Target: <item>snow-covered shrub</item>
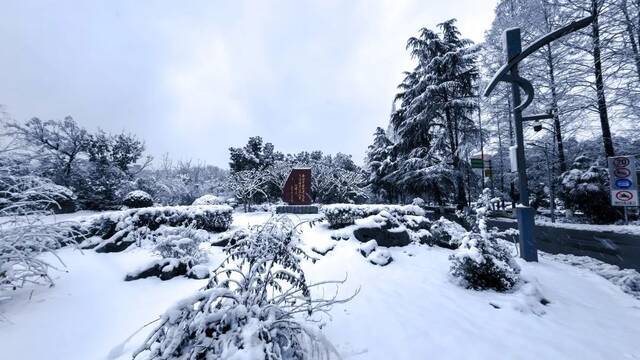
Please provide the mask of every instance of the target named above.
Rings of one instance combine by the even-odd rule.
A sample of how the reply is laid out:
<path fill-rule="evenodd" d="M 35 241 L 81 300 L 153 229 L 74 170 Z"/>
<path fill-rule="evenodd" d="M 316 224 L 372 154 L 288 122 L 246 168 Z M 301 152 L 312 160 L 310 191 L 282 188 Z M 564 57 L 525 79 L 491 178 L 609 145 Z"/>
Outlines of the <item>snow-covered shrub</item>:
<path fill-rule="evenodd" d="M 424 199 L 420 198 L 414 198 L 412 201 L 412 205 L 421 207 L 425 206 L 425 202 Z"/>
<path fill-rule="evenodd" d="M 458 279 L 463 286 L 479 290 L 484 289 L 493 289 L 497 291 L 506 291 L 512 288 L 519 280 L 520 268 L 504 243 L 498 239 L 497 233 L 488 232 L 485 217 L 488 210 L 484 201 L 480 201 L 476 211 L 477 227 L 472 231 L 465 234 L 458 249 L 449 258 L 451 262 L 450 273 L 454 278 Z"/>
<path fill-rule="evenodd" d="M 134 190 L 125 195 L 123 199 L 123 204 L 130 208 L 144 208 L 153 206 L 153 200 L 151 196 L 147 193 L 143 191 L 139 190 Z"/>
<path fill-rule="evenodd" d="M 76 202 L 77 198 L 73 191 L 66 187 L 54 183 L 47 179 L 41 178 L 41 192 L 32 192 L 25 194 L 25 200 L 33 201 L 35 203 L 43 201 L 51 201 L 46 210 L 50 210 L 56 213 L 70 213 L 76 211 Z M 44 196 L 50 197 L 45 199 Z"/>
<path fill-rule="evenodd" d="M 49 274 L 49 269 L 57 269 L 54 265 L 39 255 L 46 252 L 53 253 L 60 247 L 73 242 L 72 238 L 77 234 L 72 223 L 68 222 L 51 224 L 43 222 L 43 216 L 52 214 L 52 208 L 57 207 L 56 199 L 67 195 L 65 191 L 61 191 L 61 187 L 52 186 L 51 182 L 39 177 L 27 175 L 17 175 L 11 167 L 0 167 L 0 198 L 2 202 L 0 208 L 0 293 L 9 290 L 14 290 L 28 284 L 40 284 L 53 285 L 53 281 Z M 64 265 L 60 260 L 60 265 Z"/>
<path fill-rule="evenodd" d="M 314 324 L 300 317 L 311 316 L 318 311 L 325 311 L 338 300 L 312 299 L 310 288 L 315 285 L 308 285 L 299 261 L 307 257 L 297 245 L 299 241 L 297 227 L 286 217 L 274 217 L 262 225 L 249 228 L 249 235 L 226 247 L 227 258 L 216 271 L 206 287 L 171 307 L 161 318 L 158 326 L 134 354 L 134 359 L 143 354 L 148 359 L 302 359 L 340 357 Z"/>
<path fill-rule="evenodd" d="M 186 237 L 179 238 L 167 238 L 159 241 L 157 246 L 155 247 L 155 251 L 159 253 L 164 258 L 174 258 L 191 262 L 198 263 L 202 262 L 205 258 L 205 254 L 199 249 L 199 243 L 194 239 Z"/>
<path fill-rule="evenodd" d="M 450 273 L 456 278 L 458 278 L 463 286 L 479 290 L 484 289 L 493 289 L 497 291 L 505 291 L 510 289 L 518 282 L 520 269 L 507 247 L 506 247 L 496 239 L 485 237 L 478 233 L 468 232 L 463 238 L 460 246 L 453 255 L 450 256 L 451 264 Z"/>
<path fill-rule="evenodd" d="M 393 215 L 410 215 L 421 216 L 425 215 L 425 211 L 418 206 L 412 205 L 407 205 L 403 206 L 397 205 L 365 205 L 343 204 L 332 204 L 328 205 L 322 206 L 321 211 L 325 216 L 332 228 L 339 228 L 351 225 L 353 225 L 357 219 L 361 219 L 378 214 L 383 211 L 385 211 Z"/>
<path fill-rule="evenodd" d="M 223 205 L 208 205 L 206 206 L 191 206 L 157 207 L 127 210 L 102 214 L 84 221 L 82 225 L 83 232 L 86 237 L 99 237 L 105 241 L 91 245 L 97 245 L 96 251 L 103 252 L 121 251 L 137 241 L 140 235 L 147 231 L 154 231 L 164 225 L 171 227 L 190 227 L 203 230 L 217 232 L 225 231 L 231 226 L 233 208 Z"/>
<path fill-rule="evenodd" d="M 610 203 L 609 182 L 609 175 L 607 169 L 600 167 L 592 166 L 585 169 L 583 165 L 585 161 L 580 156 L 576 161 L 572 169 L 566 172 L 561 175 L 561 188 L 558 196 L 564 201 L 566 209 L 578 210 L 582 211 L 592 222 L 599 223 L 611 223 L 620 218 L 620 214 L 616 210 Z"/>
<path fill-rule="evenodd" d="M 427 244 L 434 245 L 450 249 L 456 249 L 460 246 L 462 239 L 467 231 L 459 224 L 441 217 L 441 218 L 433 222 L 429 230 L 431 236 L 427 238 Z"/>
<path fill-rule="evenodd" d="M 203 230 L 198 230 L 191 228 L 176 228 L 163 226 L 156 230 L 147 232 L 145 238 L 151 238 L 155 243 L 154 252 L 161 256 L 163 259 L 156 260 L 128 274 L 125 279 L 127 281 L 140 279 L 152 276 L 156 276 L 163 280 L 168 280 L 177 276 L 185 275 L 189 277 L 201 279 L 208 276 L 208 269 L 204 268 L 202 272 L 198 266 L 207 260 L 206 253 L 201 250 L 200 245 L 203 241 L 208 241 L 209 237 L 207 232 Z"/>
<path fill-rule="evenodd" d="M 210 194 L 206 194 L 194 200 L 193 205 L 220 205 L 224 204 L 224 199 L 220 197 Z"/>

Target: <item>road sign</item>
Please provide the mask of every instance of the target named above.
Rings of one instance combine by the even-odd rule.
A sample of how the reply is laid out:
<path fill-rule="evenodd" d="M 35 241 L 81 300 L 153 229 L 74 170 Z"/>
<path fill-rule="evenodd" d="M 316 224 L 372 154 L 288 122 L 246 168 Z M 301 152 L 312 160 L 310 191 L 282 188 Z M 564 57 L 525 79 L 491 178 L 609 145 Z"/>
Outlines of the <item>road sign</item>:
<path fill-rule="evenodd" d="M 481 169 L 484 167 L 484 163 L 483 159 L 479 158 L 470 158 L 471 166 L 474 169 Z"/>
<path fill-rule="evenodd" d="M 618 156 L 608 158 L 609 171 L 610 175 L 611 195 L 611 201 L 613 206 L 619 206 L 626 207 L 639 205 L 638 196 L 638 190 L 636 170 L 636 161 L 634 156 Z"/>
<path fill-rule="evenodd" d="M 624 178 L 620 179 L 617 179 L 615 182 L 615 186 L 621 189 L 627 189 L 631 188 L 633 184 L 631 181 L 631 180 Z"/>

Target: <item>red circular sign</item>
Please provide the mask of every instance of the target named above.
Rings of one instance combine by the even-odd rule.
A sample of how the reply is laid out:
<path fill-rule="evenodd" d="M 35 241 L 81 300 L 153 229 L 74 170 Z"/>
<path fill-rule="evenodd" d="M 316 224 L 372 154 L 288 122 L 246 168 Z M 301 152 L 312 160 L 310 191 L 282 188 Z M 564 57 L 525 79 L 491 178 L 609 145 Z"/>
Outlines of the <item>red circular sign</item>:
<path fill-rule="evenodd" d="M 615 167 L 625 167 L 629 165 L 630 164 L 630 160 L 626 157 L 619 157 L 613 159 L 613 163 Z"/>
<path fill-rule="evenodd" d="M 626 178 L 632 175 L 629 169 L 625 168 L 617 168 L 613 170 L 613 175 L 618 178 Z"/>
<path fill-rule="evenodd" d="M 631 192 L 627 191 L 620 191 L 615 194 L 616 199 L 620 200 L 621 201 L 629 201 L 633 199 L 633 195 Z"/>

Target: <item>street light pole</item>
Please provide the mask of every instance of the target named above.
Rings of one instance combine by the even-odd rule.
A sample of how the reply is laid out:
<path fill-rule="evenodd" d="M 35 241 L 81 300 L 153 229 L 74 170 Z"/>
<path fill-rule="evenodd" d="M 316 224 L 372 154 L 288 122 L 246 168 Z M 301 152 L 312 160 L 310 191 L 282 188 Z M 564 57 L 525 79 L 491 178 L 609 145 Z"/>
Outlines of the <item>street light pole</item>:
<path fill-rule="evenodd" d="M 586 27 L 594 21 L 594 16 L 588 16 L 547 34 L 539 38 L 522 50 L 520 28 L 506 30 L 504 36 L 507 61 L 496 73 L 485 89 L 484 95 L 488 97 L 499 82 L 509 82 L 512 86 L 513 112 L 516 131 L 516 155 L 520 195 L 516 213 L 518 222 L 521 257 L 527 261 L 537 261 L 537 248 L 533 232 L 534 228 L 534 212 L 529 203 L 524 152 L 524 146 L 523 121 L 532 121 L 551 118 L 552 114 L 545 114 L 523 117 L 522 112 L 532 103 L 534 95 L 534 88 L 530 81 L 519 76 L 518 66 L 521 61 L 542 47 L 557 39 Z M 528 95 L 525 100 L 521 102 L 520 88 Z"/>
<path fill-rule="evenodd" d="M 529 200 L 528 182 L 526 172 L 526 164 L 524 150 L 524 139 L 522 110 L 519 104 L 522 104 L 520 90 L 520 85 L 515 81 L 511 83 L 514 122 L 516 141 L 516 154 L 519 192 L 518 206 L 516 208 L 516 216 L 518 221 L 520 253 L 522 258 L 527 261 L 534 262 L 538 261 L 537 250 L 534 233 L 534 209 L 530 207 Z M 522 52 L 520 28 L 515 28 L 506 30 L 504 35 L 506 52 L 506 62 L 508 63 Z M 520 79 L 517 62 L 510 70 L 509 76 L 514 79 Z"/>

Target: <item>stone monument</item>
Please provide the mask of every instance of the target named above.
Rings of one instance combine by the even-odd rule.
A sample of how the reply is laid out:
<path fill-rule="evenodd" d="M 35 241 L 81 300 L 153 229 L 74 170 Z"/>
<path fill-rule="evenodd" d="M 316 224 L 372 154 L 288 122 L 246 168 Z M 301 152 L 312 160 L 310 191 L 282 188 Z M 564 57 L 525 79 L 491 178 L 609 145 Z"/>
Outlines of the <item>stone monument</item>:
<path fill-rule="evenodd" d="M 288 205 L 284 206 L 278 206 L 275 211 L 278 213 L 314 214 L 319 212 L 317 206 L 311 206 L 312 201 L 311 194 L 311 181 L 312 177 L 310 168 L 293 168 L 290 173 L 286 181 L 283 189 L 282 198 Z"/>

